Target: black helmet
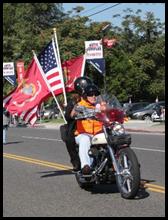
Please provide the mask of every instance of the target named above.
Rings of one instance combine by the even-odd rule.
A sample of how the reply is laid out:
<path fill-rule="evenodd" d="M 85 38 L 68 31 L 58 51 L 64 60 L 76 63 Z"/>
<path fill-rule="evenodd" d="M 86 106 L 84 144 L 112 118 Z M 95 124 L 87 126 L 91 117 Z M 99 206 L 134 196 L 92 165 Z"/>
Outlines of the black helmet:
<path fill-rule="evenodd" d="M 100 95 L 100 92 L 98 88 L 95 84 L 91 84 L 87 86 L 86 86 L 84 90 L 84 95 L 89 96 L 93 96 L 93 95 L 97 96 Z"/>
<path fill-rule="evenodd" d="M 76 79 L 74 83 L 74 88 L 75 90 L 79 95 L 83 95 L 85 87 L 89 85 L 90 84 L 92 84 L 92 82 L 90 78 L 86 77 L 80 77 Z"/>

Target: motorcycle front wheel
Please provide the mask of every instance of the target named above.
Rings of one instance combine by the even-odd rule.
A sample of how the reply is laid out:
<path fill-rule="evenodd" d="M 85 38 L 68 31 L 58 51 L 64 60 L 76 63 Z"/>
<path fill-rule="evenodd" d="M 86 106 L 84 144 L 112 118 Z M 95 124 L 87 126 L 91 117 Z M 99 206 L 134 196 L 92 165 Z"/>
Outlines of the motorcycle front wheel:
<path fill-rule="evenodd" d="M 124 148 L 118 151 L 117 155 L 117 159 L 116 157 L 118 163 L 120 174 L 118 175 L 116 175 L 116 181 L 117 185 L 122 197 L 126 199 L 132 199 L 136 196 L 139 189 L 140 183 L 140 166 L 137 158 L 135 153 L 134 152 L 131 148 L 127 147 L 128 148 Z"/>

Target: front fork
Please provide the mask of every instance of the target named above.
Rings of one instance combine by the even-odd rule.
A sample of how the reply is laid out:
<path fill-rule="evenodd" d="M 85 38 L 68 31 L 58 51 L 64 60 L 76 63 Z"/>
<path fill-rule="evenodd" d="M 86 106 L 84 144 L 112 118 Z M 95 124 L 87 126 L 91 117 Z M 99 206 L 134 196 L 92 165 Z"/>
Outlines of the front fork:
<path fill-rule="evenodd" d="M 121 174 L 119 168 L 119 166 L 114 155 L 114 152 L 112 148 L 108 145 L 107 146 L 107 147 L 109 151 L 112 161 L 114 168 L 116 172 L 116 176 L 117 175 Z"/>
<path fill-rule="evenodd" d="M 116 172 L 116 176 L 117 175 L 121 174 L 119 168 L 119 166 L 114 155 L 114 150 L 110 147 L 111 146 L 107 144 L 107 147 L 109 151 L 112 161 L 114 168 Z M 105 126 L 103 126 L 103 130 L 108 144 L 108 136 Z"/>

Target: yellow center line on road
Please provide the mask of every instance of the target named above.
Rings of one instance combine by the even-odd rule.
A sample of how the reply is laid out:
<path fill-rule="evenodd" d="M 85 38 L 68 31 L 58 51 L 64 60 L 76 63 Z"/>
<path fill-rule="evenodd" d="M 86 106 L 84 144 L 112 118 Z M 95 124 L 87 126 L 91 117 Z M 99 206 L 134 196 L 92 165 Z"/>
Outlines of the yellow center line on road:
<path fill-rule="evenodd" d="M 148 190 L 155 192 L 164 193 L 165 195 L 165 190 L 162 190 L 150 187 L 147 187 Z"/>
<path fill-rule="evenodd" d="M 165 187 L 157 185 L 151 184 L 146 181 L 141 180 L 140 186 L 143 188 L 156 192 L 165 193 Z"/>
<path fill-rule="evenodd" d="M 73 169 L 72 168 L 71 166 L 67 166 L 62 164 L 54 163 L 46 161 L 35 159 L 23 156 L 16 155 L 12 154 L 3 153 L 3 156 L 6 158 L 8 158 L 22 161 L 30 163 L 35 164 L 41 165 L 54 168 L 61 170 Z"/>
<path fill-rule="evenodd" d="M 144 183 L 144 188 L 148 188 L 146 189 L 156 192 L 165 193 L 165 187 L 157 185 L 146 183 Z"/>
<path fill-rule="evenodd" d="M 21 156 L 13 154 L 3 153 L 3 156 L 6 158 L 14 159 L 17 160 L 29 163 L 34 164 L 45 166 L 53 168 L 60 170 L 64 170 L 71 169 L 73 168 L 70 166 L 65 165 L 51 162 L 35 159 L 29 157 Z M 141 182 L 141 186 L 143 186 L 143 188 L 147 188 L 147 189 L 152 191 L 161 193 L 165 193 L 165 187 L 157 185 L 147 183 L 143 181 Z"/>
<path fill-rule="evenodd" d="M 165 187 L 152 184 L 146 183 L 145 186 L 154 188 L 158 189 L 165 190 Z"/>

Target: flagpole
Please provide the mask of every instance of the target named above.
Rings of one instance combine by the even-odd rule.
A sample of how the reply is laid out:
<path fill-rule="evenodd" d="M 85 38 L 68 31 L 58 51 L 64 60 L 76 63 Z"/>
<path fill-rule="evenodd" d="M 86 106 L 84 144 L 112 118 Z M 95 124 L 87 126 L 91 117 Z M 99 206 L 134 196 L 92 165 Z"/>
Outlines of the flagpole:
<path fill-rule="evenodd" d="M 85 76 L 84 75 L 85 66 L 86 60 L 86 55 L 84 54 L 83 56 L 83 60 L 81 73 L 81 77 Z"/>
<path fill-rule="evenodd" d="M 104 72 L 104 94 L 106 94 L 106 67 L 105 65 Z M 105 54 L 103 43 L 104 39 L 104 35 L 103 33 L 102 42 L 102 47 L 104 60 L 105 60 L 104 54 Z M 106 65 L 106 64 L 107 63 L 103 64 Z M 106 61 L 104 61 L 104 62 L 105 62 Z"/>
<path fill-rule="evenodd" d="M 104 42 L 104 36 L 106 32 L 107 31 L 111 28 L 111 24 L 108 24 L 104 27 L 103 28 L 101 31 L 102 31 L 102 42 L 103 54 L 104 60 L 105 58 L 104 53 L 105 55 L 104 44 L 103 46 Z M 104 93 L 106 93 L 106 63 L 105 61 L 105 65 L 104 80 Z"/>
<path fill-rule="evenodd" d="M 61 76 L 63 87 L 64 101 L 64 105 L 67 106 L 67 99 L 65 89 L 65 85 L 63 75 L 61 63 L 59 50 L 58 43 L 57 39 L 56 28 L 53 28 L 55 40 L 56 45 L 57 53 L 56 52 L 54 49 L 55 55 L 58 59 L 57 58 L 59 66 L 61 74 Z"/>
<path fill-rule="evenodd" d="M 60 111 L 65 123 L 67 123 L 66 119 L 65 118 L 61 108 L 56 98 L 54 93 L 51 88 L 47 80 L 46 79 L 44 72 L 39 62 L 35 52 L 36 51 L 32 50 L 35 60 L 39 69 L 44 80 L 47 85 L 48 88 L 52 94 Z"/>

